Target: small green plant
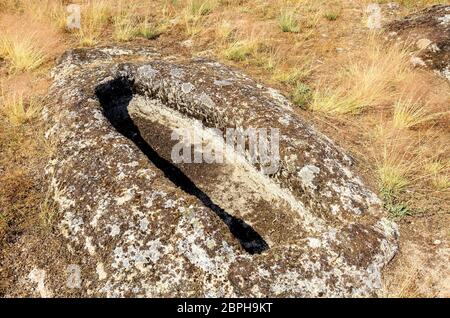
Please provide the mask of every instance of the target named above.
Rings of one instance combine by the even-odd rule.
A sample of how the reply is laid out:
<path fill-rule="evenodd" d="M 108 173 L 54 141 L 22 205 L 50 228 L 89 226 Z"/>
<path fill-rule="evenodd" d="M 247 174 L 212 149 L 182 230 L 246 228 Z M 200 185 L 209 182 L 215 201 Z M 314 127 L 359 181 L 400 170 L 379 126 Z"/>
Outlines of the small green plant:
<path fill-rule="evenodd" d="M 406 184 L 399 185 L 402 188 L 397 188 L 398 184 L 392 185 L 394 184 L 386 184 L 385 187 L 381 186 L 381 194 L 383 201 L 383 205 L 384 209 L 388 212 L 389 216 L 395 219 L 400 219 L 404 217 L 413 215 L 413 211 L 409 207 L 408 205 L 400 201 L 398 196 L 400 192 Z"/>
<path fill-rule="evenodd" d="M 146 20 L 138 25 L 136 29 L 135 36 L 146 38 L 146 39 L 151 40 L 158 38 L 163 32 L 162 28 L 158 28 L 148 22 L 147 18 Z"/>
<path fill-rule="evenodd" d="M 216 2 L 212 0 L 189 0 L 188 2 L 187 9 L 187 13 L 192 17 L 197 17 L 207 15 L 213 11 L 213 10 L 216 6 Z"/>
<path fill-rule="evenodd" d="M 309 62 L 305 64 L 291 68 L 287 69 L 281 68 L 278 69 L 274 72 L 273 79 L 281 83 L 286 84 L 294 85 L 298 82 L 305 79 L 311 74 L 313 70 Z"/>
<path fill-rule="evenodd" d="M 385 210 L 387 211 L 392 218 L 396 219 L 400 219 L 404 217 L 413 215 L 415 213 L 404 203 L 396 203 L 391 201 L 387 201 L 384 205 Z"/>
<path fill-rule="evenodd" d="M 312 92 L 311 88 L 307 85 L 303 83 L 298 83 L 292 95 L 292 101 L 295 105 L 300 107 L 302 108 L 306 108 L 306 107 L 311 100 L 312 96 Z"/>
<path fill-rule="evenodd" d="M 278 22 L 280 27 L 283 32 L 299 33 L 300 29 L 295 10 L 288 8 L 284 8 L 286 9 L 281 10 L 280 17 L 279 15 Z"/>
<path fill-rule="evenodd" d="M 257 49 L 257 45 L 255 41 L 249 40 L 242 40 L 231 44 L 224 52 L 223 54 L 226 59 L 234 61 L 243 61 L 250 57 L 256 50 Z"/>
<path fill-rule="evenodd" d="M 390 161 L 385 161 L 382 166 L 379 167 L 377 171 L 378 175 L 381 192 L 382 192 L 384 197 L 395 197 L 407 187 L 409 183 L 405 176 L 405 172 L 403 167 L 399 164 L 388 162 Z"/>
<path fill-rule="evenodd" d="M 340 14 L 338 11 L 328 11 L 330 12 L 326 12 L 324 15 L 325 18 L 330 21 L 334 21 L 337 20 Z"/>

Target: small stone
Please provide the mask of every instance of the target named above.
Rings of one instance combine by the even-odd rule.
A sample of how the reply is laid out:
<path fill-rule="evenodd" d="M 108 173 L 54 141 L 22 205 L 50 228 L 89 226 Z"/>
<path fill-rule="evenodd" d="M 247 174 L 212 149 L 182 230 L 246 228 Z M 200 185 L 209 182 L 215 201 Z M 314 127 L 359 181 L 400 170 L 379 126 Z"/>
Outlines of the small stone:
<path fill-rule="evenodd" d="M 412 57 L 410 60 L 411 64 L 415 67 L 419 67 L 420 66 L 425 67 L 426 65 L 426 63 L 424 62 L 422 58 L 418 57 Z"/>
<path fill-rule="evenodd" d="M 411 14 L 401 19 L 390 22 L 384 27 L 390 34 L 396 31 L 399 42 L 408 43 L 413 42 L 418 49 L 417 57 L 412 58 L 411 62 L 415 66 L 425 66 L 425 61 L 428 68 L 435 71 L 435 73 L 449 80 L 447 69 L 448 70 L 450 66 L 450 61 L 448 57 L 450 52 L 450 34 L 449 30 L 450 16 L 450 5 L 446 4 L 432 6 Z"/>
<path fill-rule="evenodd" d="M 387 7 L 391 10 L 398 10 L 400 7 L 398 3 L 394 2 L 391 2 L 387 4 Z"/>
<path fill-rule="evenodd" d="M 182 46 L 187 47 L 189 48 L 193 46 L 193 41 L 191 39 L 187 39 L 189 40 L 186 40 L 182 42 L 181 43 Z"/>
<path fill-rule="evenodd" d="M 428 40 L 430 39 L 422 38 L 424 39 L 421 39 L 416 42 L 416 46 L 421 50 L 425 50 L 428 46 L 430 46 L 431 43 L 432 45 L 432 41 Z"/>

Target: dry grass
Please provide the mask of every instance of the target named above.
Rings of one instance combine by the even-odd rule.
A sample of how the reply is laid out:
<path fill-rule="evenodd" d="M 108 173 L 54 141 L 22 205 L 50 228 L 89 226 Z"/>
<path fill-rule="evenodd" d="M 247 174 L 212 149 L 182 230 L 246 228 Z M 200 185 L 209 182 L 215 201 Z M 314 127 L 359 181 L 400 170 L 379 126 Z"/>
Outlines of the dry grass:
<path fill-rule="evenodd" d="M 280 68 L 276 69 L 273 75 L 274 80 L 284 84 L 289 84 L 294 85 L 298 82 L 306 79 L 313 72 L 313 68 L 310 62 L 305 62 L 304 64 L 296 66 L 292 68 Z"/>
<path fill-rule="evenodd" d="M 413 166 L 408 164 L 403 155 L 396 150 L 398 149 L 388 149 L 388 146 L 385 146 L 380 160 L 377 166 L 377 173 L 379 181 L 380 190 L 385 197 L 397 196 L 406 189 L 410 182 L 408 178 L 413 170 L 412 171 Z"/>
<path fill-rule="evenodd" d="M 203 24 L 203 17 L 211 13 L 217 6 L 217 2 L 212 0 L 188 0 L 184 10 L 184 18 L 185 28 L 187 35 L 192 36 L 196 35 L 202 31 Z"/>
<path fill-rule="evenodd" d="M 377 36 L 371 34 L 367 40 L 367 45 L 359 57 L 355 59 L 353 58 L 337 72 L 335 80 L 335 86 L 333 89 L 317 90 L 314 95 L 313 100 L 310 106 L 310 110 L 334 114 L 355 114 L 359 113 L 365 109 L 381 104 L 390 100 L 395 96 L 395 88 L 396 84 L 400 83 L 410 74 L 408 53 L 406 49 L 397 45 L 388 46 L 381 43 Z"/>
<path fill-rule="evenodd" d="M 0 57 L 4 58 L 8 62 L 10 66 L 9 68 L 11 72 L 21 72 L 34 70 L 43 64 L 47 58 L 46 54 L 33 43 L 33 34 L 28 38 L 16 38 L 4 36 L 0 37 Z"/>
<path fill-rule="evenodd" d="M 300 107 L 306 109 L 309 104 L 311 100 L 312 95 L 312 91 L 310 87 L 307 85 L 303 83 L 298 83 L 296 87 L 293 92 L 292 101 L 295 105 Z"/>
<path fill-rule="evenodd" d="M 36 98 L 30 98 L 26 102 L 22 94 L 17 95 L 15 94 L 11 96 L 3 96 L 1 102 L 1 110 L 3 114 L 7 120 L 11 125 L 21 125 L 30 121 L 38 116 L 43 107 L 42 103 Z"/>
<path fill-rule="evenodd" d="M 81 6 L 81 28 L 76 33 L 80 46 L 91 46 L 97 44 L 101 35 L 111 16 L 112 9 L 113 7 L 111 1 L 105 0 L 98 0 L 89 2 Z"/>
<path fill-rule="evenodd" d="M 126 13 L 122 13 L 115 17 L 113 21 L 113 38 L 118 41 L 122 42 L 123 41 L 128 41 L 132 39 L 137 33 L 137 26 L 134 21 L 132 16 Z"/>
<path fill-rule="evenodd" d="M 291 8 L 285 8 L 281 10 L 280 15 L 278 19 L 278 23 L 282 31 L 285 32 L 297 33 L 300 32 L 300 28 L 299 23 L 297 18 L 297 14 L 295 10 Z"/>
<path fill-rule="evenodd" d="M 242 40 L 231 43 L 223 52 L 223 55 L 226 59 L 237 62 L 244 61 L 255 55 L 257 51 L 258 47 L 258 41 L 251 39 L 245 39 L 247 40 Z"/>
<path fill-rule="evenodd" d="M 26 6 L 23 7 L 23 9 L 27 14 L 40 22 L 45 23 L 49 23 L 53 25 L 57 30 L 65 32 L 66 31 L 67 17 L 67 11 L 63 1 L 61 0 L 29 0 Z"/>
<path fill-rule="evenodd" d="M 39 97 L 27 97 L 21 96 L 16 98 L 12 98 L 7 105 L 1 105 L 2 109 L 0 113 L 0 147 L 2 154 L 0 158 L 0 166 L 2 170 L 0 177 L 0 207 L 0 244 L 3 244 L 4 237 L 10 234 L 23 232 L 25 228 L 31 226 L 35 229 L 45 224 L 38 221 L 40 213 L 44 211 L 43 206 L 45 195 L 43 168 L 51 153 L 52 148 L 48 146 L 44 138 L 44 127 L 39 119 L 38 113 L 41 103 L 25 102 L 26 101 L 38 101 Z"/>
<path fill-rule="evenodd" d="M 429 161 L 428 154 L 422 144 L 427 144 L 427 139 L 432 137 L 417 138 L 417 139 L 412 138 L 410 133 L 390 128 L 382 122 L 376 129 L 374 137 L 374 142 L 372 155 L 375 160 L 380 191 L 385 198 L 398 197 L 409 186 L 425 178 L 425 176 L 421 170 L 424 165 Z"/>
<path fill-rule="evenodd" d="M 217 6 L 217 2 L 213 0 L 188 0 L 187 3 L 186 9 L 186 13 L 192 18 L 197 18 L 201 16 L 204 16 L 212 12 L 215 7 Z"/>
<path fill-rule="evenodd" d="M 415 126 L 425 122 L 430 119 L 430 116 L 427 114 L 426 107 L 419 102 L 408 99 L 401 99 L 396 102 L 394 108 L 393 123 L 394 127 L 399 128 L 411 128 Z"/>
<path fill-rule="evenodd" d="M 429 177 L 434 188 L 439 191 L 445 191 L 450 190 L 450 159 L 445 162 L 442 160 L 431 162 L 425 165 L 425 170 L 429 175 Z"/>
<path fill-rule="evenodd" d="M 216 30 L 216 35 L 219 40 L 224 42 L 230 40 L 235 30 L 235 29 L 230 21 L 224 20 L 218 25 L 218 26 Z"/>
<path fill-rule="evenodd" d="M 440 3 L 442 4 L 447 3 L 448 5 L 448 1 L 446 0 L 442 0 L 438 1 L 434 0 L 399 0 L 398 3 L 407 7 L 408 8 L 416 9 L 417 8 L 421 8 L 432 5 Z"/>
<path fill-rule="evenodd" d="M 164 26 L 160 26 L 158 27 L 153 24 L 149 23 L 149 19 L 145 18 L 143 22 L 139 23 L 136 27 L 135 32 L 135 36 L 140 37 L 147 38 L 145 39 L 151 40 L 155 39 L 159 36 L 165 31 L 165 27 Z"/>

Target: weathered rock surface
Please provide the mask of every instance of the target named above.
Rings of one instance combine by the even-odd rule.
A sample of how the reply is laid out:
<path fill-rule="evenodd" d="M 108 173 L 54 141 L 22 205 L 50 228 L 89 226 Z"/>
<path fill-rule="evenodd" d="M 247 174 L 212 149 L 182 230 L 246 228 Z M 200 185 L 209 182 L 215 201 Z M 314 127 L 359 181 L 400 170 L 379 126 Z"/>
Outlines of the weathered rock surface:
<path fill-rule="evenodd" d="M 396 253 L 398 232 L 395 224 L 384 218 L 379 200 L 353 172 L 353 160 L 331 141 L 292 113 L 290 103 L 279 93 L 256 83 L 244 75 L 218 63 L 200 59 L 187 60 L 174 57 L 162 57 L 150 50 L 102 48 L 70 51 L 63 56 L 53 73 L 55 81 L 50 94 L 58 106 L 47 109 L 46 118 L 52 125 L 47 137 L 56 139 L 56 154 L 48 166 L 52 194 L 59 206 L 58 223 L 65 258 L 55 259 L 43 253 L 34 253 L 20 269 L 18 288 L 31 295 L 52 296 L 299 296 L 375 296 L 380 287 L 381 269 Z M 280 130 L 280 168 L 267 176 L 244 155 L 235 164 L 175 164 L 170 161 L 170 150 L 176 142 L 170 139 L 170 133 L 174 130 L 197 125 L 208 136 L 208 127 L 272 127 Z M 67 266 L 71 266 L 71 284 L 67 284 Z M 211 142 L 216 141 L 216 136 L 210 134 Z"/>
<path fill-rule="evenodd" d="M 418 51 L 418 56 L 414 57 L 412 63 L 418 65 L 423 64 L 435 70 L 446 79 L 450 80 L 450 5 L 436 5 L 429 8 L 406 17 L 404 19 L 392 22 L 386 27 L 395 36 L 413 43 Z"/>

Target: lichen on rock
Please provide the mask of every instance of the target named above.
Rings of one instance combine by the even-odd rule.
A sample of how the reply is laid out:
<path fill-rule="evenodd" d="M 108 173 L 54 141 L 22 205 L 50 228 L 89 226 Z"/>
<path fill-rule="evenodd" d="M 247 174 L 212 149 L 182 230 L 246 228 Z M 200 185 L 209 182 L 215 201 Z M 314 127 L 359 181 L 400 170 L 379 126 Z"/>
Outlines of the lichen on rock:
<path fill-rule="evenodd" d="M 70 255 L 58 260 L 47 257 L 44 252 L 31 256 L 21 270 L 28 273 L 40 273 L 38 285 L 28 279 L 18 282 L 20 288 L 31 295 L 36 292 L 56 296 L 92 296 L 203 297 L 362 296 L 376 295 L 381 283 L 381 270 L 396 253 L 398 233 L 396 225 L 385 218 L 378 198 L 363 183 L 353 169 L 354 162 L 344 151 L 302 119 L 293 114 L 290 103 L 279 92 L 258 84 L 244 74 L 209 60 L 163 57 L 149 49 L 101 48 L 71 50 L 62 57 L 53 72 L 54 83 L 49 96 L 59 105 L 46 110 L 47 121 L 52 125 L 48 135 L 56 140 L 56 154 L 47 167 L 52 195 L 59 206 L 58 230 L 62 233 L 62 247 Z M 223 130 L 228 127 L 272 127 L 280 130 L 280 168 L 274 173 L 265 176 L 245 155 L 233 164 L 176 165 L 170 162 L 171 131 L 192 125 Z M 82 281 L 77 289 L 60 283 L 66 279 L 65 265 L 79 264 Z M 205 133 L 215 142 L 214 135 Z"/>
<path fill-rule="evenodd" d="M 435 5 L 405 17 L 405 18 L 391 22 L 386 27 L 393 37 L 404 40 L 414 45 L 412 47 L 416 49 L 416 56 L 412 57 L 411 61 L 414 66 L 427 66 L 434 70 L 443 77 L 450 81 L 450 5 L 441 4 L 443 5 Z"/>

